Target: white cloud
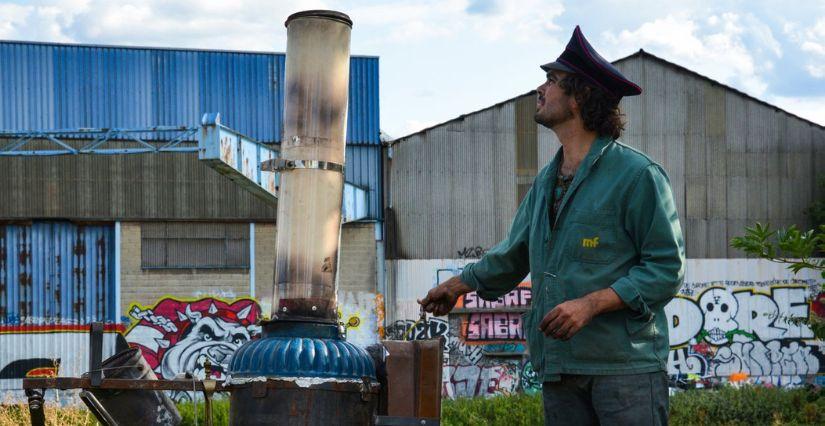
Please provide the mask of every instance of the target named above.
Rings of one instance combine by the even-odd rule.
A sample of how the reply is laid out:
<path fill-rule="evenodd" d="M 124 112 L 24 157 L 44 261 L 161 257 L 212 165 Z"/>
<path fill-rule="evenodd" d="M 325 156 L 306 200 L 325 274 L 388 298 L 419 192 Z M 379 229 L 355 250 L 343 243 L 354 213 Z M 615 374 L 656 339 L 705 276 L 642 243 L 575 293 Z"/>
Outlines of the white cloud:
<path fill-rule="evenodd" d="M 822 106 L 825 105 L 825 96 L 801 98 L 797 97 L 788 97 L 774 96 L 767 98 L 769 102 L 783 109 L 801 117 L 819 124 L 825 126 L 825 108 Z"/>
<path fill-rule="evenodd" d="M 799 45 L 801 50 L 810 54 L 807 60 L 805 68 L 812 77 L 817 78 L 825 78 L 825 17 L 822 17 L 809 27 L 802 29 L 797 25 L 786 25 L 784 31 L 791 41 Z"/>
<path fill-rule="evenodd" d="M 330 8 L 323 0 L 302 0 L 271 2 L 264 0 L 238 0 L 231 2 L 213 0 L 168 2 L 161 0 L 130 0 L 122 1 L 92 0 L 72 0 L 68 1 L 41 1 L 22 6 L 10 4 L 0 6 L 0 37 L 7 38 L 46 41 L 204 48 L 250 50 L 283 50 L 285 35 L 282 25 L 289 14 L 304 9 Z"/>
<path fill-rule="evenodd" d="M 398 2 L 379 4 L 371 4 L 353 8 L 350 13 L 358 25 L 382 27 L 387 31 L 385 38 L 390 41 L 398 43 L 411 43 L 455 37 L 465 36 L 477 39 L 498 40 L 505 38 L 522 41 L 548 37 L 546 33 L 559 30 L 553 21 L 564 12 L 564 8 L 560 0 L 524 0 L 520 2 L 500 1 L 490 5 L 481 13 L 474 12 L 476 4 L 465 0 L 420 1 L 407 0 Z"/>
<path fill-rule="evenodd" d="M 740 88 L 744 91 L 756 96 L 764 95 L 768 85 L 761 73 L 774 67 L 771 59 L 781 57 L 782 53 L 781 45 L 774 37 L 769 27 L 750 14 L 743 17 L 738 14 L 728 12 L 710 16 L 702 20 L 696 19 L 687 13 L 674 14 L 645 23 L 634 30 L 624 30 L 616 34 L 609 32 L 603 33 L 604 39 L 616 49 L 620 46 L 631 46 L 643 48 L 712 78 Z M 748 43 L 757 47 L 752 50 Z"/>

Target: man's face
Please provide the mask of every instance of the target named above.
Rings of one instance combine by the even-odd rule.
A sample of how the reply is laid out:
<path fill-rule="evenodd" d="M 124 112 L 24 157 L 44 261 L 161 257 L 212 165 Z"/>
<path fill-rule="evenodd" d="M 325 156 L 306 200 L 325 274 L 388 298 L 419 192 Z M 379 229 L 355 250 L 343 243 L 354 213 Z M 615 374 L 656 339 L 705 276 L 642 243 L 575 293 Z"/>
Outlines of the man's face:
<path fill-rule="evenodd" d="M 534 120 L 539 124 L 551 129 L 569 120 L 573 119 L 574 115 L 571 106 L 572 98 L 563 91 L 557 84 L 566 77 L 567 73 L 560 71 L 552 70 L 547 73 L 547 78 L 545 82 L 537 88 L 537 102 Z"/>

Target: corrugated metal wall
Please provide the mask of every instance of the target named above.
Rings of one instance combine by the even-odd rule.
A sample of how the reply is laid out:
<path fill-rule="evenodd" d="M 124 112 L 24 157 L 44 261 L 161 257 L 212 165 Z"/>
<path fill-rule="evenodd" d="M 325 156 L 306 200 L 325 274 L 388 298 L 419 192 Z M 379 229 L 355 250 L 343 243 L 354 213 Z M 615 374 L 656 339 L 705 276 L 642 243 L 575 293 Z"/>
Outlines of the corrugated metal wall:
<path fill-rule="evenodd" d="M 628 124 L 621 141 L 647 153 L 668 170 L 690 258 L 739 258 L 742 253 L 729 247 L 729 239 L 744 232 L 744 227 L 758 221 L 780 227 L 792 224 L 806 227 L 811 224 L 803 211 L 817 197 L 825 197 L 816 187 L 816 165 L 825 163 L 825 129 L 645 53 L 622 60 L 617 65 L 624 74 L 644 88 L 643 96 L 626 98 L 621 102 Z M 393 145 L 393 158 L 387 161 L 387 200 L 395 215 L 394 232 L 395 256 L 405 259 L 458 258 L 463 247 L 481 247 L 486 250 L 504 237 L 515 210 L 515 197 L 501 196 L 526 179 L 513 171 L 518 152 L 518 171 L 529 165 L 524 153 L 535 152 L 539 171 L 553 157 L 559 145 L 554 133 L 539 126 L 534 150 L 516 142 L 522 140 L 532 145 L 532 123 L 534 95 L 527 94 L 410 136 Z"/>
<path fill-rule="evenodd" d="M 93 321 L 115 321 L 114 229 L 112 225 L 79 225 L 63 222 L 35 222 L 27 225 L 8 224 L 0 226 L 0 324 L 83 324 Z"/>
<path fill-rule="evenodd" d="M 177 126 L 198 126 L 204 112 L 220 112 L 224 124 L 262 142 L 280 142 L 281 132 L 285 55 L 278 53 L 255 53 L 49 44 L 25 42 L 0 42 L 0 130 L 43 130 L 89 128 L 138 128 L 162 125 Z M 353 177 L 352 183 L 370 188 L 370 219 L 381 219 L 378 57 L 359 57 L 351 58 L 347 143 L 354 147 L 348 151 L 347 175 Z M 68 212 L 61 217 L 76 217 Z M 155 139 L 159 135 L 144 135 Z M 8 160 L 0 159 L 0 165 Z"/>
<path fill-rule="evenodd" d="M 641 149 L 665 167 L 671 180 L 686 241 L 687 256 L 691 258 L 740 258 L 743 253 L 729 246 L 730 238 L 744 233 L 744 228 L 758 221 L 780 227 L 792 225 L 809 228 L 811 220 L 803 212 L 819 195 L 816 187 L 817 171 L 815 165 L 825 157 L 825 128 L 806 121 L 651 55 L 643 53 L 618 62 L 617 66 L 626 76 L 644 87 L 644 96 L 627 98 L 621 101 L 629 124 L 622 141 Z"/>
<path fill-rule="evenodd" d="M 223 123 L 251 137 L 264 142 L 280 142 L 285 55 L 281 53 L 255 53 L 70 45 L 5 41 L 0 44 L 0 62 L 4 70 L 0 78 L 0 130 L 65 129 L 86 127 L 131 128 L 164 125 L 198 125 L 203 112 L 221 112 Z M 351 61 L 348 143 L 379 145 L 378 57 L 353 57 Z"/>
<path fill-rule="evenodd" d="M 198 161 L 196 153 L 160 153 L 156 154 L 109 155 L 78 155 L 46 157 L 0 157 L 0 219 L 47 218 L 89 220 L 217 220 L 274 222 L 277 211 L 274 206 L 241 189 L 231 181 Z"/>
<path fill-rule="evenodd" d="M 387 202 L 394 212 L 397 225 L 388 239 L 394 238 L 395 255 L 400 258 L 455 258 L 466 248 L 489 248 L 505 235 L 517 205 L 519 177 L 516 151 L 520 144 L 529 144 L 531 131 L 516 123 L 515 102 L 508 102 L 464 117 L 415 135 L 393 146 L 393 157 L 385 163 L 390 188 L 387 195 Z M 526 169 L 522 174 L 530 174 Z"/>

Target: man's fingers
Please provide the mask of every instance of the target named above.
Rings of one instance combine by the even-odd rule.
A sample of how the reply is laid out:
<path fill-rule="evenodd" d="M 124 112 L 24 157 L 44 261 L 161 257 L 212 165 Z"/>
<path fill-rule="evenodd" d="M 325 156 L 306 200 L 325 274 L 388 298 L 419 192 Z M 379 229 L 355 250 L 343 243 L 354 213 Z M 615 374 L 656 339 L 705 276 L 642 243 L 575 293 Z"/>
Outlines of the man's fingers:
<path fill-rule="evenodd" d="M 568 332 L 573 328 L 572 325 L 566 323 L 561 325 L 556 329 L 554 330 L 552 334 L 554 338 L 559 339 L 564 339 Z"/>
<path fill-rule="evenodd" d="M 553 309 L 552 309 L 542 320 L 539 325 L 539 330 L 544 331 L 551 321 L 555 319 L 558 314 L 558 309 L 557 307 Z"/>
<path fill-rule="evenodd" d="M 564 334 L 561 338 L 564 340 L 568 340 L 574 336 L 574 335 L 582 328 L 574 324 L 573 326 L 566 330 Z"/>

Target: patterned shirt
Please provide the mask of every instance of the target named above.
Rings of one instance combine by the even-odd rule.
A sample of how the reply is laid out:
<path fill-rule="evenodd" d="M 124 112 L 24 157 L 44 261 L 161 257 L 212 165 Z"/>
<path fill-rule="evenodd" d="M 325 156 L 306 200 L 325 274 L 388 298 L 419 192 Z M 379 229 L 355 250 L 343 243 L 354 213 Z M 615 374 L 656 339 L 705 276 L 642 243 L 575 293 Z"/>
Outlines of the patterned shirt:
<path fill-rule="evenodd" d="M 566 193 L 573 181 L 575 175 L 566 176 L 558 172 L 556 179 L 556 181 L 553 193 L 553 199 L 551 211 L 551 225 L 553 225 L 558 211 Z"/>

